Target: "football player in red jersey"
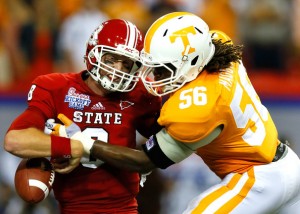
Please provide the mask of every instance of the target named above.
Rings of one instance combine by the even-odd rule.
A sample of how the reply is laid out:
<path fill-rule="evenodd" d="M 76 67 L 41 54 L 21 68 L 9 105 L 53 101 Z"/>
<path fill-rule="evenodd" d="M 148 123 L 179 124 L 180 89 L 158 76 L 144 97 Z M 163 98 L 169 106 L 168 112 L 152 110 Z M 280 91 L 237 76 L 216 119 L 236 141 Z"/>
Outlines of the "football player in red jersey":
<path fill-rule="evenodd" d="M 213 186 L 193 199 L 184 212 L 196 214 L 203 213 L 237 214 L 272 213 L 299 213 L 300 201 L 300 160 L 290 147 L 279 141 L 276 127 L 266 107 L 262 104 L 249 79 L 241 60 L 242 56 L 242 46 L 232 44 L 224 33 L 216 32 L 210 33 L 207 24 L 199 17 L 193 14 L 184 12 L 178 12 L 165 15 L 153 23 L 147 32 L 141 57 L 144 67 L 141 77 L 148 91 L 158 96 L 170 95 L 168 99 L 163 105 L 158 122 L 164 128 L 151 137 L 143 147 L 142 151 L 106 144 L 100 141 L 95 141 L 90 150 L 92 156 L 119 167 L 146 172 L 158 167 L 163 169 L 186 158 L 193 153 L 199 155 L 214 173 L 223 180 L 218 184 Z M 77 125 L 73 123 L 67 123 L 64 118 L 66 126 L 54 129 L 61 135 L 61 130 L 76 130 L 72 127 Z M 154 81 L 146 80 L 149 75 L 154 75 Z M 76 135 L 81 135 L 77 128 Z"/>
<path fill-rule="evenodd" d="M 85 58 L 87 70 L 77 73 L 61 74 L 55 73 L 37 77 L 33 82 L 28 95 L 28 108 L 18 117 L 12 123 L 5 137 L 5 149 L 12 154 L 23 158 L 38 157 L 51 157 L 57 172 L 53 186 L 54 194 L 59 204 L 61 213 L 89 213 L 137 213 L 137 205 L 136 196 L 139 190 L 139 184 L 140 178 L 138 173 L 121 170 L 92 158 L 85 153 L 86 147 L 82 147 L 81 142 L 67 138 L 43 134 L 45 123 L 49 118 L 57 118 L 58 113 L 63 113 L 79 125 L 85 136 L 105 142 L 111 142 L 124 147 L 136 148 L 136 131 L 147 138 L 161 129 L 157 122 L 161 105 L 161 98 L 154 96 L 147 92 L 139 78 L 139 69 L 141 65 L 139 55 L 143 45 L 143 35 L 135 25 L 125 20 L 113 19 L 101 24 L 92 34 L 88 41 Z"/>

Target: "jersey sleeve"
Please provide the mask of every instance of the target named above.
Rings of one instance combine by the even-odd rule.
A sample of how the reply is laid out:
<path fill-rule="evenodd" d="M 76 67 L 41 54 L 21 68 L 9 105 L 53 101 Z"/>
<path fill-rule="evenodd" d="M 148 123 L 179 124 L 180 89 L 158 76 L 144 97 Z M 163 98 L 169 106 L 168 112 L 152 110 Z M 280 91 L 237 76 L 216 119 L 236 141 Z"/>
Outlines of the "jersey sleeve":
<path fill-rule="evenodd" d="M 26 110 L 14 120 L 9 129 L 10 130 L 23 129 L 31 127 L 34 127 L 39 129 L 42 130 L 44 129 L 45 121 L 50 118 L 54 118 L 56 114 L 53 100 L 50 91 L 46 89 L 39 86 L 39 82 L 35 81 L 30 90 L 28 94 L 28 106 Z"/>
<path fill-rule="evenodd" d="M 215 128 L 221 125 L 223 121 L 220 118 L 220 112 L 218 108 L 216 108 L 217 104 L 222 100 L 221 94 L 222 88 L 219 83 L 218 74 L 207 74 L 205 71 L 193 81 L 187 84 L 170 96 L 170 97 L 164 104 L 160 114 L 159 122 L 173 138 L 181 142 L 189 143 L 193 143 L 201 140 L 208 136 Z"/>

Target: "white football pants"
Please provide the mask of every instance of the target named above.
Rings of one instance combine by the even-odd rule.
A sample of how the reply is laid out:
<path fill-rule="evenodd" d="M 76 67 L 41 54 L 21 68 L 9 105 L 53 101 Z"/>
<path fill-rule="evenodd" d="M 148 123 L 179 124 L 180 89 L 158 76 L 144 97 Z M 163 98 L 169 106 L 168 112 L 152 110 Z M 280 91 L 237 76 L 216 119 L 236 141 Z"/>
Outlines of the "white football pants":
<path fill-rule="evenodd" d="M 285 214 L 300 214 L 300 162 L 299 157 L 295 154 L 293 150 L 287 147 L 286 154 L 276 162 L 272 162 L 266 165 L 255 166 L 248 171 L 242 174 L 232 173 L 228 175 L 218 184 L 210 188 L 192 200 L 183 214 L 268 214 L 272 214 L 276 213 Z"/>

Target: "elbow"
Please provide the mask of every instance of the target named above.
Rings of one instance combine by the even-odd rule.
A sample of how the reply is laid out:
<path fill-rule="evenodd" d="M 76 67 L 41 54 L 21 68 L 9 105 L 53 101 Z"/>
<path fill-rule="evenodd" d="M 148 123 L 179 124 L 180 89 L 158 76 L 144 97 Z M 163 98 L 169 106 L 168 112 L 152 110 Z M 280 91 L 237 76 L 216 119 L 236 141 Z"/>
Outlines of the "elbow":
<path fill-rule="evenodd" d="M 5 135 L 4 142 L 4 147 L 5 151 L 6 151 L 13 154 L 17 154 L 18 148 L 19 150 L 18 141 L 17 143 L 18 136 L 17 131 L 13 130 L 11 130 Z"/>

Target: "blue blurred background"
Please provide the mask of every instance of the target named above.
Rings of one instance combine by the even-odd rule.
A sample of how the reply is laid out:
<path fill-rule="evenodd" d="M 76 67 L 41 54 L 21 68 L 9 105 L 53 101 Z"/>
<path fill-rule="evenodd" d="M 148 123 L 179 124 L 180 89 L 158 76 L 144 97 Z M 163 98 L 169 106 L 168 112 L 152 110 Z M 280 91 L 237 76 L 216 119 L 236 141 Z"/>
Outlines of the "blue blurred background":
<path fill-rule="evenodd" d="M 79 72 L 84 69 L 83 56 L 85 52 L 85 44 L 91 33 L 100 23 L 110 18 L 122 18 L 133 21 L 144 33 L 156 18 L 167 13 L 177 11 L 187 11 L 195 13 L 204 19 L 212 29 L 222 30 L 230 36 L 235 44 L 241 44 L 245 46 L 243 60 L 251 80 L 264 105 L 268 108 L 278 128 L 280 139 L 288 140 L 299 156 L 300 152 L 300 23 L 300 0 L 166 0 L 162 1 L 156 0 L 0 0 L 0 136 L 2 143 L 6 131 L 13 119 L 26 108 L 26 96 L 32 80 L 39 75 L 55 72 Z M 174 214 L 182 212 L 189 200 L 219 180 L 203 163 L 199 157 L 192 156 L 186 160 L 165 170 L 156 170 L 149 175 L 146 183 L 138 197 L 141 214 Z M 0 214 L 36 213 L 41 214 L 54 213 L 58 212 L 56 203 L 52 194 L 40 204 L 33 206 L 23 203 L 15 193 L 13 180 L 15 171 L 20 159 L 13 156 L 3 151 L 1 146 L 0 153 Z M 140 142 L 146 140 L 141 138 Z"/>

